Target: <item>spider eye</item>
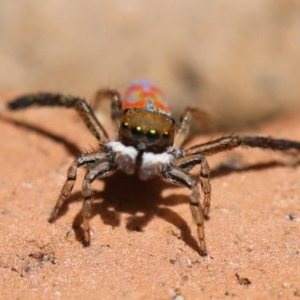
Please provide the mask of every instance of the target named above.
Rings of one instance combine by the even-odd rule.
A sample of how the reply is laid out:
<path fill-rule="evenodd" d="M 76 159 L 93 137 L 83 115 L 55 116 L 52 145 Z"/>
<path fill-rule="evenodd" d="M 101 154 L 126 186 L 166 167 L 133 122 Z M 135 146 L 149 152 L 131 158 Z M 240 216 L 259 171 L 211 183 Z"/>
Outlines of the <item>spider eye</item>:
<path fill-rule="evenodd" d="M 122 128 L 127 129 L 129 127 L 129 123 L 128 122 L 124 122 L 121 124 Z"/>
<path fill-rule="evenodd" d="M 166 132 L 163 132 L 162 137 L 164 138 L 168 138 L 170 134 L 168 131 L 164 131 Z"/>
<path fill-rule="evenodd" d="M 140 136 L 143 135 L 143 131 L 141 126 L 137 126 L 132 129 L 132 134 L 136 136 Z"/>
<path fill-rule="evenodd" d="M 158 132 L 154 129 L 150 129 L 147 134 L 147 137 L 152 140 L 156 139 L 157 137 L 158 139 Z"/>

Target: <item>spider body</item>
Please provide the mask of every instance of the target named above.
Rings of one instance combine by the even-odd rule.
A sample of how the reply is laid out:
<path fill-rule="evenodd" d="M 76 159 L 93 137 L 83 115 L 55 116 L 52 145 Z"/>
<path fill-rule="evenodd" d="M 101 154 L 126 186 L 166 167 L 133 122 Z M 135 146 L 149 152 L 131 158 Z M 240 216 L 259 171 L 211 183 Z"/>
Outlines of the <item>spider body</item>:
<path fill-rule="evenodd" d="M 169 107 L 164 100 L 163 94 L 152 82 L 140 80 L 133 82 L 125 94 L 124 102 L 117 91 L 108 89 L 97 91 L 96 100 L 109 99 L 111 103 L 111 118 L 117 130 L 118 135 L 116 140 L 110 139 L 105 129 L 98 120 L 89 104 L 83 99 L 78 97 L 47 93 L 41 93 L 21 96 L 9 103 L 8 108 L 14 110 L 23 109 L 34 105 L 41 106 L 61 106 L 76 109 L 90 131 L 99 142 L 99 149 L 94 152 L 83 154 L 74 160 L 67 172 L 67 177 L 49 220 L 51 222 L 55 221 L 62 205 L 66 198 L 71 194 L 79 167 L 86 167 L 87 171 L 82 184 L 82 191 L 84 200 L 81 213 L 83 218 L 84 240 L 84 245 L 90 245 L 90 221 L 93 198 L 92 182 L 96 179 L 104 178 L 119 170 L 129 174 L 137 173 L 140 179 L 145 180 L 158 176 L 173 184 L 187 187 L 190 191 L 190 206 L 193 218 L 196 224 L 200 255 L 206 255 L 207 252 L 204 233 L 204 220 L 209 215 L 211 188 L 209 177 L 209 167 L 206 157 L 214 154 L 241 146 L 255 147 L 274 150 L 300 149 L 299 142 L 268 137 L 229 135 L 185 149 L 181 148 L 189 133 L 190 124 L 193 117 L 196 117 L 205 124 L 204 114 L 199 110 L 192 108 L 188 108 L 183 112 L 179 124 L 176 126 Z M 199 177 L 192 176 L 189 172 L 195 165 L 200 165 Z M 203 199 L 201 204 L 199 185 L 203 194 Z"/>
<path fill-rule="evenodd" d="M 142 80 L 138 80 L 133 82 L 125 93 L 123 104 L 123 114 L 121 118 L 121 125 L 119 129 L 119 134 L 118 138 L 120 142 L 127 146 L 132 146 L 141 151 L 150 151 L 156 153 L 160 153 L 165 151 L 173 145 L 175 132 L 174 121 L 171 115 L 170 109 L 164 100 L 162 92 L 151 82 Z"/>

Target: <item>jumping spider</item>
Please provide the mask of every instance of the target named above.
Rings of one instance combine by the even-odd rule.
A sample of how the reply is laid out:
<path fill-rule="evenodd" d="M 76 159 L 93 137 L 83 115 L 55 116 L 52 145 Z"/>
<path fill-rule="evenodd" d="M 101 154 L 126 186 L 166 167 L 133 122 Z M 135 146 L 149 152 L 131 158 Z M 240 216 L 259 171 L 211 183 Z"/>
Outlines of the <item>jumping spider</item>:
<path fill-rule="evenodd" d="M 59 197 L 48 221 L 54 222 L 65 199 L 69 197 L 76 179 L 77 167 L 88 167 L 83 181 L 82 190 L 84 200 L 81 213 L 83 219 L 84 243 L 87 247 L 90 243 L 90 221 L 93 198 L 92 181 L 106 177 L 120 169 L 127 174 L 137 173 L 138 177 L 143 180 L 158 176 L 175 185 L 185 186 L 190 189 L 190 206 L 193 218 L 196 223 L 201 255 L 206 255 L 207 251 L 204 232 L 204 221 L 209 215 L 211 188 L 209 178 L 209 167 L 206 157 L 214 154 L 241 146 L 245 146 L 276 150 L 300 149 L 300 143 L 298 142 L 268 137 L 229 135 L 185 149 L 181 148 L 188 135 L 192 117 L 201 112 L 192 108 L 187 108 L 182 115 L 179 125 L 175 128 L 175 123 L 169 107 L 164 101 L 162 93 L 154 84 L 148 81 L 139 80 L 132 83 L 126 93 L 123 102 L 118 91 L 107 89 L 97 92 L 97 99 L 109 98 L 111 102 L 111 118 L 118 131 L 118 138 L 114 140 L 109 139 L 107 132 L 98 120 L 89 104 L 82 98 L 58 94 L 42 93 L 21 96 L 8 104 L 9 109 L 14 110 L 26 108 L 33 105 L 44 106 L 62 106 L 76 109 L 90 131 L 99 142 L 99 150 L 82 155 L 74 160 L 67 172 L 67 178 L 63 186 Z M 192 176 L 189 172 L 195 165 L 200 165 L 199 179 Z M 199 182 L 203 193 L 203 200 L 201 205 L 200 199 Z"/>

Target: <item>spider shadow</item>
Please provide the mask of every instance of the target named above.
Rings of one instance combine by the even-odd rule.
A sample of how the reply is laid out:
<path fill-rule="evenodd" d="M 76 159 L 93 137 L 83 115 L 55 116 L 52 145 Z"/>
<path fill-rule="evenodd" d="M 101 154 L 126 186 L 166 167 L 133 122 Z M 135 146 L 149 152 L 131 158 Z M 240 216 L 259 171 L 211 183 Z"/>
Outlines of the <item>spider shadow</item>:
<path fill-rule="evenodd" d="M 300 162 L 289 164 L 285 162 L 275 160 L 271 160 L 269 161 L 257 163 L 253 165 L 235 166 L 231 166 L 221 165 L 216 168 L 210 172 L 210 177 L 211 179 L 230 175 L 232 173 L 241 173 L 253 171 L 262 171 L 266 169 L 276 168 L 281 167 L 285 167 L 290 166 L 295 167 L 300 164 L 298 163 Z"/>
<path fill-rule="evenodd" d="M 73 154 L 71 155 L 77 156 L 82 152 L 79 147 L 78 148 L 75 144 L 68 140 L 64 137 L 53 133 L 45 129 L 40 128 L 36 126 L 23 121 L 20 121 L 6 117 L 0 115 L 0 120 L 4 121 L 13 125 L 17 127 L 24 128 L 33 132 L 35 132 L 43 136 L 47 137 L 64 146 L 68 153 Z"/>
<path fill-rule="evenodd" d="M 166 197 L 162 197 L 162 191 L 169 187 L 175 186 L 165 182 L 159 178 L 155 178 L 147 181 L 142 181 L 134 175 L 129 176 L 121 172 L 117 172 L 109 177 L 101 180 L 105 183 L 102 191 L 94 191 L 95 200 L 92 207 L 92 217 L 99 216 L 104 224 L 108 225 L 114 228 L 121 225 L 121 216 L 127 213 L 126 226 L 127 231 L 136 231 L 141 232 L 154 217 L 158 217 L 173 225 L 179 229 L 181 238 L 190 248 L 199 253 L 201 250 L 196 239 L 192 236 L 190 227 L 184 219 L 178 214 L 169 208 L 169 206 L 175 206 L 185 203 L 188 205 L 190 197 L 181 195 L 171 195 Z M 73 221 L 73 227 L 78 241 L 83 241 L 84 232 L 81 226 L 83 219 L 79 211 Z M 81 193 L 76 193 L 65 201 L 60 211 L 59 217 L 66 213 L 70 204 L 83 199 Z"/>
<path fill-rule="evenodd" d="M 180 236 L 184 243 L 196 252 L 201 254 L 201 250 L 196 239 L 191 235 L 191 227 L 187 223 L 181 216 L 168 207 L 184 204 L 189 205 L 189 196 L 179 195 L 173 194 L 166 197 L 162 197 L 162 192 L 167 188 L 177 188 L 179 187 L 168 183 L 159 178 L 144 181 L 140 180 L 136 175 L 129 176 L 121 172 L 117 172 L 109 177 L 101 180 L 105 183 L 102 191 L 94 191 L 94 196 L 95 200 L 92 207 L 92 218 L 99 215 L 103 223 L 114 228 L 121 225 L 121 215 L 125 214 L 129 215 L 126 219 L 126 229 L 129 231 L 136 231 L 141 232 L 154 217 L 158 217 L 162 219 L 176 227 L 180 230 Z M 255 170 L 262 170 L 268 168 L 278 167 L 285 164 L 275 161 L 271 161 L 252 166 L 248 166 L 240 169 L 221 168 L 213 171 L 212 177 L 225 176 L 233 172 L 239 172 Z M 82 242 L 84 234 L 83 229 L 81 225 L 83 221 L 80 210 L 75 217 L 73 223 L 73 227 L 77 240 Z M 81 192 L 73 195 L 63 203 L 59 217 L 66 213 L 70 204 L 76 201 L 82 201 L 83 198 Z M 206 220 L 208 222 L 209 216 Z"/>

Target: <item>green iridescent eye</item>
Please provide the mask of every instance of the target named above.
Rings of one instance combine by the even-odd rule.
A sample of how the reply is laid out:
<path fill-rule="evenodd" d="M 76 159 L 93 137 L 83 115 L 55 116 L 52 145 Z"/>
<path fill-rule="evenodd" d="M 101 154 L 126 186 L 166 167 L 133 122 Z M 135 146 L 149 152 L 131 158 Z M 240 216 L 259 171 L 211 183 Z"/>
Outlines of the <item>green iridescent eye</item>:
<path fill-rule="evenodd" d="M 156 139 L 158 136 L 158 132 L 154 129 L 150 129 L 147 134 L 148 138 L 151 139 Z"/>
<path fill-rule="evenodd" d="M 143 133 L 142 127 L 140 126 L 136 126 L 136 127 L 132 129 L 132 133 L 137 136 L 141 136 Z"/>

